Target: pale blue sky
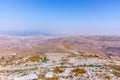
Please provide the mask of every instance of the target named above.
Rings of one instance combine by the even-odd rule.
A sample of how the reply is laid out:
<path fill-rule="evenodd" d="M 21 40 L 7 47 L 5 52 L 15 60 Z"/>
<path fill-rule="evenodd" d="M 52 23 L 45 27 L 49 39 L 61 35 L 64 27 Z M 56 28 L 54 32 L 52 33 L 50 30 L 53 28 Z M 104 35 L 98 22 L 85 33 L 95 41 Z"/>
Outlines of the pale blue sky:
<path fill-rule="evenodd" d="M 50 32 L 55 33 L 60 33 L 77 34 L 88 35 L 95 34 L 93 35 L 97 34 L 102 35 L 100 34 L 120 35 L 120 0 L 0 0 L 0 31 L 38 31 L 48 33 Z"/>

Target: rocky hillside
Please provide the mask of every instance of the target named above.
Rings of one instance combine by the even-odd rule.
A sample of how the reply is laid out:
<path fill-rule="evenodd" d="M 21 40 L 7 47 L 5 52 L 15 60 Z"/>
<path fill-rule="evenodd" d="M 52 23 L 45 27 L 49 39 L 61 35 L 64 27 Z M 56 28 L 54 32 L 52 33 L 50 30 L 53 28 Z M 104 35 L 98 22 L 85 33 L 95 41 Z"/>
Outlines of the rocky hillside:
<path fill-rule="evenodd" d="M 0 80 L 120 80 L 120 58 L 118 57 L 103 58 L 89 54 L 83 54 L 65 53 L 43 53 L 45 54 L 40 53 L 36 53 L 36 54 L 25 57 L 23 56 L 12 56 L 8 58 L 1 58 L 0 63 Z"/>
<path fill-rule="evenodd" d="M 20 53 L 20 55 L 25 54 L 35 54 L 33 53 L 38 52 L 40 51 L 44 53 L 44 52 L 48 53 L 46 52 L 53 52 L 57 53 L 58 51 L 58 53 L 63 52 L 80 52 L 85 53 L 83 52 L 91 53 L 95 55 L 98 55 L 103 57 L 110 56 L 120 56 L 120 37 L 114 36 L 90 36 L 86 37 L 84 36 L 68 37 L 60 37 L 62 38 L 56 37 L 37 37 L 33 36 L 31 37 L 1 37 L 0 40 L 0 53 L 1 57 L 3 55 L 7 55 L 13 53 Z"/>
<path fill-rule="evenodd" d="M 1 37 L 0 40 L 0 80 L 120 80 L 120 59 L 119 55 L 120 55 L 119 50 L 120 46 L 119 37 L 107 36 L 90 36 L 88 37 L 78 36 L 76 37 L 48 37 Z"/>

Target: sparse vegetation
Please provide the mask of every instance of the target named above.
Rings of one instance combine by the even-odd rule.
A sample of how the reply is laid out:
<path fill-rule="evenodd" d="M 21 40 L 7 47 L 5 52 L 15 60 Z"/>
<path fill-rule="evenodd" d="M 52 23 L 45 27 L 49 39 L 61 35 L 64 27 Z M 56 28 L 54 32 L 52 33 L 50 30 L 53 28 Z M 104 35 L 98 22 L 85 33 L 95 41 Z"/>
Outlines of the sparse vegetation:
<path fill-rule="evenodd" d="M 34 62 L 39 62 L 41 58 L 40 54 L 35 54 L 37 55 L 30 56 L 27 60 L 27 61 Z"/>
<path fill-rule="evenodd" d="M 59 46 L 59 42 L 57 45 L 53 43 L 54 45 L 44 43 L 44 44 L 40 45 L 42 43 L 39 43 L 39 45 L 37 43 L 34 45 L 38 45 L 37 47 L 35 46 L 32 48 L 28 48 L 31 50 L 27 50 L 25 47 L 26 50 L 21 51 L 21 53 L 22 54 L 26 53 L 30 53 L 30 55 L 28 54 L 20 56 L 22 55 L 20 55 L 11 53 L 13 55 L 1 57 L 0 60 L 0 78 L 4 77 L 8 79 L 6 80 L 17 80 L 14 78 L 17 78 L 19 80 L 29 78 L 31 78 L 26 80 L 30 80 L 72 80 L 94 80 L 92 79 L 101 80 L 119 80 L 120 78 L 120 59 L 119 57 L 115 57 L 111 55 L 111 58 L 104 56 L 104 54 L 100 52 L 92 49 L 87 48 L 88 45 L 84 44 L 87 45 L 83 47 L 81 42 L 81 46 L 74 44 L 74 41 L 70 41 L 73 43 L 71 44 L 69 44 L 69 40 L 66 45 L 63 39 L 60 44 Z M 105 49 L 107 46 L 108 45 L 105 45 Z M 97 47 L 97 43 L 95 43 L 96 45 Z M 90 46 L 91 48 L 93 47 L 91 46 Z M 111 49 L 113 48 L 108 48 Z M 18 52 L 20 53 L 19 51 L 16 52 Z"/>

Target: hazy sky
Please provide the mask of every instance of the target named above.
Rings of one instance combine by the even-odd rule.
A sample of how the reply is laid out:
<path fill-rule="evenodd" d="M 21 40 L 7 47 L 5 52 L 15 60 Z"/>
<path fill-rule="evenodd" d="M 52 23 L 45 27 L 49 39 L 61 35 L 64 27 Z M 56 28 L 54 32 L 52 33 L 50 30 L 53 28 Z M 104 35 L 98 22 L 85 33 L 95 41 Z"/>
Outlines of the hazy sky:
<path fill-rule="evenodd" d="M 105 34 L 120 35 L 120 0 L 0 0 L 0 31 L 35 31 L 48 32 L 59 33 L 78 34 L 88 34 L 86 35 L 93 34 Z"/>

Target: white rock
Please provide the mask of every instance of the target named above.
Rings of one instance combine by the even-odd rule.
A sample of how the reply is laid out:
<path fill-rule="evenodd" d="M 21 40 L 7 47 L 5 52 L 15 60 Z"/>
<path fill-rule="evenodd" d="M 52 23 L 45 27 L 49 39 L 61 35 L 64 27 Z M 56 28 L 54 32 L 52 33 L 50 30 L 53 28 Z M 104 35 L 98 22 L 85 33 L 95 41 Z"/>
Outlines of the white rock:
<path fill-rule="evenodd" d="M 53 77 L 53 74 L 55 73 L 51 72 L 49 72 L 45 74 L 46 79 L 47 78 L 49 78 Z"/>
<path fill-rule="evenodd" d="M 19 77 L 15 77 L 14 80 L 27 80 L 38 79 L 38 76 L 34 74 L 30 74 L 25 76 Z"/>

